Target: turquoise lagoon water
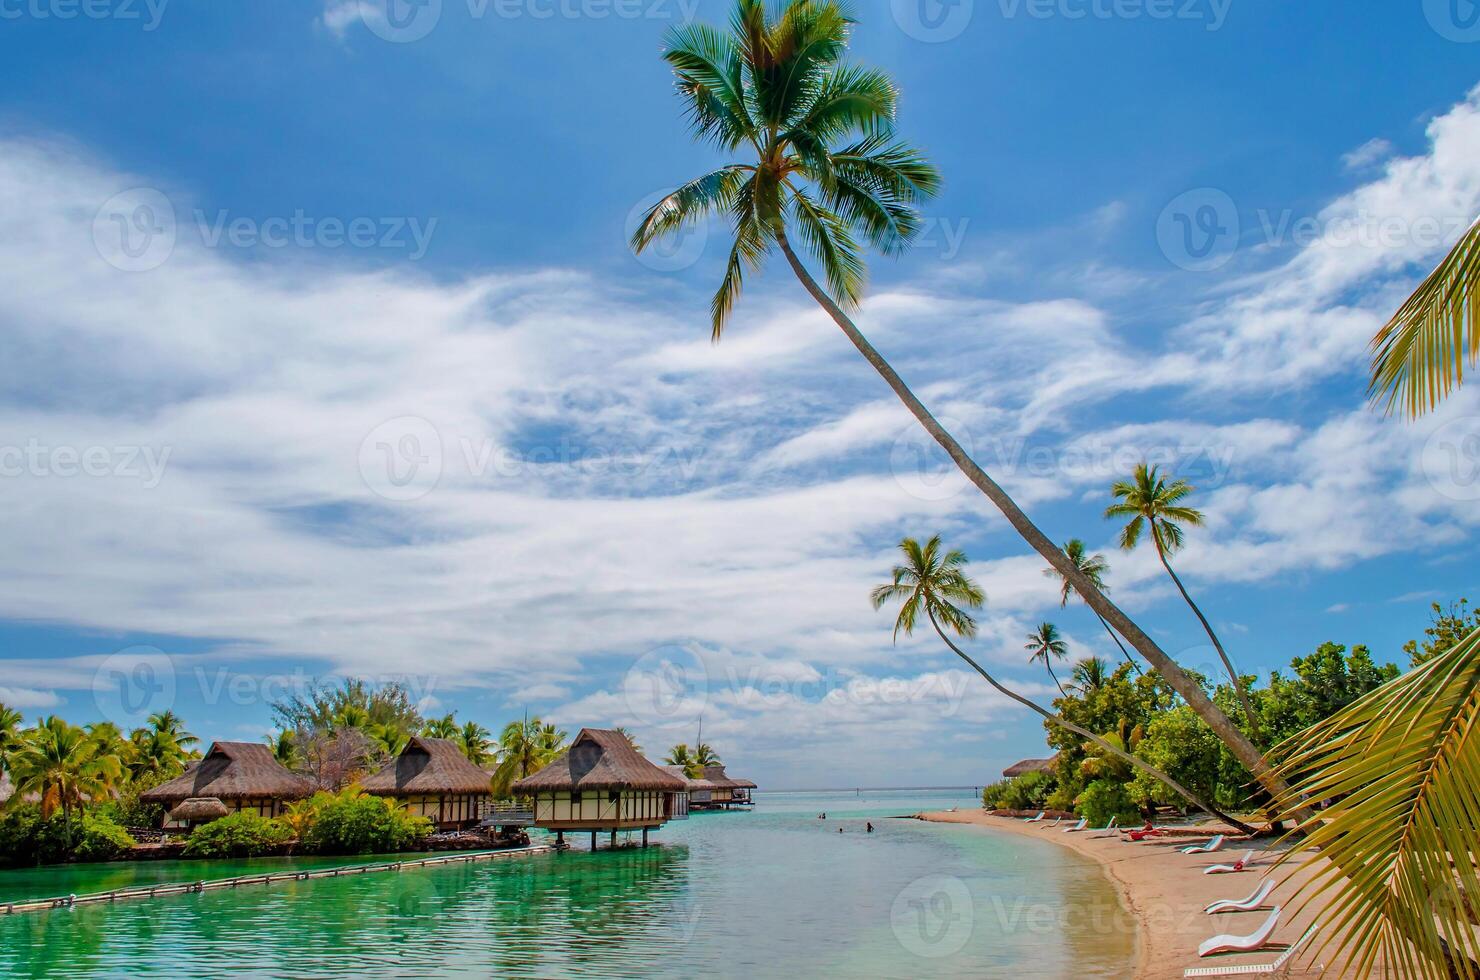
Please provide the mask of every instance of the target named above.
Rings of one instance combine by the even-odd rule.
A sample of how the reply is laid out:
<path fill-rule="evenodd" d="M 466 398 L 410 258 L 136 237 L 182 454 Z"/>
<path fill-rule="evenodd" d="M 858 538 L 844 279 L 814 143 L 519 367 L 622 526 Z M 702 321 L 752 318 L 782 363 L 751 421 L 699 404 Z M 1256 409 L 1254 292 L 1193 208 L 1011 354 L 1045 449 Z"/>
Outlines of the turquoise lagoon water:
<path fill-rule="evenodd" d="M 702 975 L 765 977 L 1130 977 L 1135 938 L 1099 868 L 1050 843 L 983 830 L 889 818 L 922 810 L 978 805 L 969 792 L 758 793 L 754 812 L 704 813 L 663 827 L 648 850 L 574 851 L 471 865 L 302 882 L 0 917 L 0 977 L 358 977 L 362 976 L 671 977 Z M 190 881 L 279 868 L 362 862 L 270 859 L 248 862 L 162 862 L 0 872 L 0 901 L 111 889 L 157 881 Z"/>

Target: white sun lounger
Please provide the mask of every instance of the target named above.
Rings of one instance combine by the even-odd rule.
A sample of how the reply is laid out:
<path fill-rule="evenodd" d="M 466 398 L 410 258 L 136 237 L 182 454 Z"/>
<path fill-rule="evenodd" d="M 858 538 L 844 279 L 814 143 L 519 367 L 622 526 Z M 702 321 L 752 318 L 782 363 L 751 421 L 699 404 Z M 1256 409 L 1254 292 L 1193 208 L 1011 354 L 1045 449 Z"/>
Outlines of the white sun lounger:
<path fill-rule="evenodd" d="M 1204 911 L 1208 914 L 1233 911 L 1251 911 L 1259 907 L 1269 896 L 1276 886 L 1274 879 L 1266 878 L 1247 898 L 1240 900 L 1224 900 L 1212 903 Z"/>
<path fill-rule="evenodd" d="M 1088 819 L 1081 819 L 1078 823 L 1071 827 L 1065 829 L 1061 832 L 1068 833 L 1083 831 L 1087 827 Z"/>
<path fill-rule="evenodd" d="M 1253 849 L 1249 850 L 1233 864 L 1221 864 L 1210 866 L 1204 870 L 1203 874 L 1236 873 L 1246 871 L 1253 860 L 1256 853 Z"/>
<path fill-rule="evenodd" d="M 1094 833 L 1094 837 L 1104 837 L 1117 836 L 1118 816 L 1113 816 L 1105 827 L 1100 829 Z"/>
<path fill-rule="evenodd" d="M 1288 976 L 1291 966 L 1291 961 L 1300 948 L 1316 933 L 1316 927 L 1312 926 L 1278 958 L 1272 964 L 1251 964 L 1236 966 L 1196 968 L 1186 970 L 1183 976 L 1188 978 L 1197 977 L 1260 976 L 1270 976 L 1283 977 Z"/>
<path fill-rule="evenodd" d="M 1225 842 L 1225 836 L 1220 834 L 1215 836 L 1207 843 L 1203 845 L 1195 845 L 1181 848 L 1180 852 L 1184 854 L 1190 854 L 1211 853 L 1220 850 Z"/>
<path fill-rule="evenodd" d="M 1262 925 L 1254 932 L 1244 936 L 1225 934 L 1216 935 L 1201 944 L 1198 951 L 1199 958 L 1225 952 L 1249 952 L 1262 948 L 1268 941 L 1278 924 L 1278 920 L 1282 911 L 1282 907 L 1276 906 Z"/>
<path fill-rule="evenodd" d="M 1036 822 L 1040 822 L 1046 817 L 1046 811 L 1040 811 L 1035 817 L 1027 818 L 1023 818 L 1025 822 L 1035 823 Z"/>
<path fill-rule="evenodd" d="M 1058 817 L 1049 827 L 1057 827 L 1061 823 L 1063 819 L 1062 817 Z"/>

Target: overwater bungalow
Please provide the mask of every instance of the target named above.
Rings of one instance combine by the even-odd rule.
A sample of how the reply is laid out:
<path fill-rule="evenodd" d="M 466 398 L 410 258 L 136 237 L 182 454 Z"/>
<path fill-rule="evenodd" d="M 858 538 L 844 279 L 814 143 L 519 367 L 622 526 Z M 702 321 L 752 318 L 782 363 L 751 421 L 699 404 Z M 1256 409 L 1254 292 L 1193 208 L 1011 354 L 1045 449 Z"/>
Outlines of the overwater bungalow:
<path fill-rule="evenodd" d="M 181 776 L 140 794 L 140 802 L 169 807 L 163 825 L 165 829 L 184 829 L 204 820 L 244 811 L 270 818 L 279 816 L 290 802 L 306 798 L 313 793 L 313 786 L 308 780 L 289 771 L 279 763 L 268 746 L 258 743 L 236 742 L 214 742 L 202 759 L 192 763 Z"/>
<path fill-rule="evenodd" d="M 468 760 L 456 743 L 448 740 L 413 736 L 399 755 L 378 772 L 362 781 L 361 787 L 367 794 L 398 799 L 412 814 L 426 817 L 440 830 L 468 829 L 476 825 L 487 815 L 491 801 L 491 782 L 489 774 Z"/>
<path fill-rule="evenodd" d="M 732 778 L 726 774 L 724 765 L 713 765 L 705 767 L 704 778 L 713 784 L 714 788 L 710 798 L 711 807 L 728 809 L 732 806 L 749 806 L 754 804 L 750 794 L 751 790 L 757 788 L 757 784 L 749 780 Z"/>
<path fill-rule="evenodd" d="M 685 780 L 687 809 L 697 806 L 701 808 L 711 803 L 715 785 L 703 777 L 691 777 L 683 766 L 673 765 L 666 765 L 659 767 L 680 779 Z"/>
<path fill-rule="evenodd" d="M 621 732 L 583 728 L 565 752 L 545 768 L 512 784 L 513 794 L 534 800 L 534 826 L 555 831 L 561 844 L 567 831 L 591 831 L 594 850 L 597 832 L 609 832 L 614 845 L 618 830 L 641 830 L 644 847 L 649 832 L 669 820 L 686 818 L 688 809 L 687 780 L 664 770 L 642 756 Z"/>

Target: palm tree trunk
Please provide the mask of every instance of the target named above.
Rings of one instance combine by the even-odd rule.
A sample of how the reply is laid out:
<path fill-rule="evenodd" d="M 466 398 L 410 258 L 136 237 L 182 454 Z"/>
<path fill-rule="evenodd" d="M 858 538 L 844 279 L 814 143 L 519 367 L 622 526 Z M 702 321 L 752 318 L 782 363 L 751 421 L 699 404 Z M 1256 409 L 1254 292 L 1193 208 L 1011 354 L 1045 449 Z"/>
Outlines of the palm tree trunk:
<path fill-rule="evenodd" d="M 1045 655 L 1045 665 L 1052 679 L 1058 688 L 1062 697 L 1067 699 L 1067 695 L 1062 685 L 1058 680 L 1056 675 L 1052 668 L 1051 664 Z"/>
<path fill-rule="evenodd" d="M 1261 731 L 1254 708 L 1242 681 L 1209 622 L 1198 606 L 1193 600 L 1180 579 L 1171 566 L 1161 542 L 1157 527 L 1152 527 L 1152 538 L 1161 562 L 1186 602 L 1195 614 L 1212 642 L 1224 665 L 1233 685 L 1252 735 L 1258 737 Z"/>
<path fill-rule="evenodd" d="M 1150 662 L 1275 800 L 1290 796 L 1288 783 L 1274 772 L 1264 755 L 1209 698 L 1199 683 L 1179 667 L 1158 645 L 1095 586 L 966 452 L 957 440 L 941 425 L 844 312 L 815 281 L 791 247 L 783 228 L 777 228 L 777 241 L 799 281 L 836 324 L 964 474 L 999 509 L 1019 535 L 1073 585 L 1082 598 Z"/>
<path fill-rule="evenodd" d="M 942 629 L 931 610 L 928 614 L 935 630 L 942 640 L 955 654 L 969 665 L 994 688 L 1005 696 L 1037 713 L 1052 723 L 1085 738 L 1102 750 L 1149 774 L 1200 809 L 1222 819 L 1240 832 L 1252 836 L 1256 833 L 1252 828 L 1225 814 L 1184 787 L 1169 775 L 1152 766 L 1144 760 L 1115 746 L 1103 738 L 1046 710 L 1030 700 L 1003 686 L 975 660 L 956 645 Z"/>
<path fill-rule="evenodd" d="M 1131 657 L 1119 637 L 1100 614 L 1096 612 L 1097 618 L 1120 650 L 1124 658 L 1133 668 L 1138 675 L 1143 673 L 1138 665 Z"/>

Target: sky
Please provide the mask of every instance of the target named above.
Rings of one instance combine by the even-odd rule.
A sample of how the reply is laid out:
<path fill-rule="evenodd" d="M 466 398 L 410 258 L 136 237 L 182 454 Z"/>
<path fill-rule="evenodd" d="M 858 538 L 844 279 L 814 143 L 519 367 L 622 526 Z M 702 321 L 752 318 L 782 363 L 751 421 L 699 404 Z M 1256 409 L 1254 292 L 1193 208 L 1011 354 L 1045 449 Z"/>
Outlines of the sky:
<path fill-rule="evenodd" d="M 646 204 L 722 159 L 690 139 L 659 49 L 670 26 L 728 16 L 720 0 L 153 0 L 0 0 L 0 646 L 0 701 L 27 715 L 129 724 L 169 707 L 202 739 L 262 739 L 275 700 L 351 676 L 405 684 L 425 710 L 498 727 L 529 712 L 575 729 L 626 725 L 652 755 L 702 734 L 731 766 L 766 787 L 983 785 L 1014 761 L 1047 753 L 1039 720 L 992 693 L 928 636 L 891 638 L 892 617 L 868 604 L 902 537 L 938 534 L 967 552 L 988 598 L 972 650 L 1023 693 L 1046 701 L 1056 689 L 1023 649 L 1030 629 L 1054 621 L 1076 658 L 1117 654 L 1086 609 L 1061 606 L 1041 561 L 955 472 L 779 261 L 752 280 L 721 344 L 709 342 L 708 305 L 727 249 L 719 223 L 638 259 L 625 240 Z M 945 174 L 920 240 L 902 258 L 875 257 L 859 325 L 981 462 L 1056 541 L 1078 536 L 1109 559 L 1112 596 L 1180 662 L 1213 674 L 1214 652 L 1150 552 L 1118 550 L 1107 488 L 1145 458 L 1189 479 L 1207 520 L 1174 561 L 1243 671 L 1268 672 L 1328 641 L 1366 645 L 1387 661 L 1428 624 L 1429 605 L 1472 594 L 1480 476 L 1480 392 L 1469 388 L 1419 423 L 1386 418 L 1365 401 L 1367 342 L 1480 209 L 1480 19 L 1464 0 L 1408 0 L 1363 8 L 1237 0 L 879 0 L 858 6 L 851 58 L 888 70 L 901 86 L 900 128 Z"/>

